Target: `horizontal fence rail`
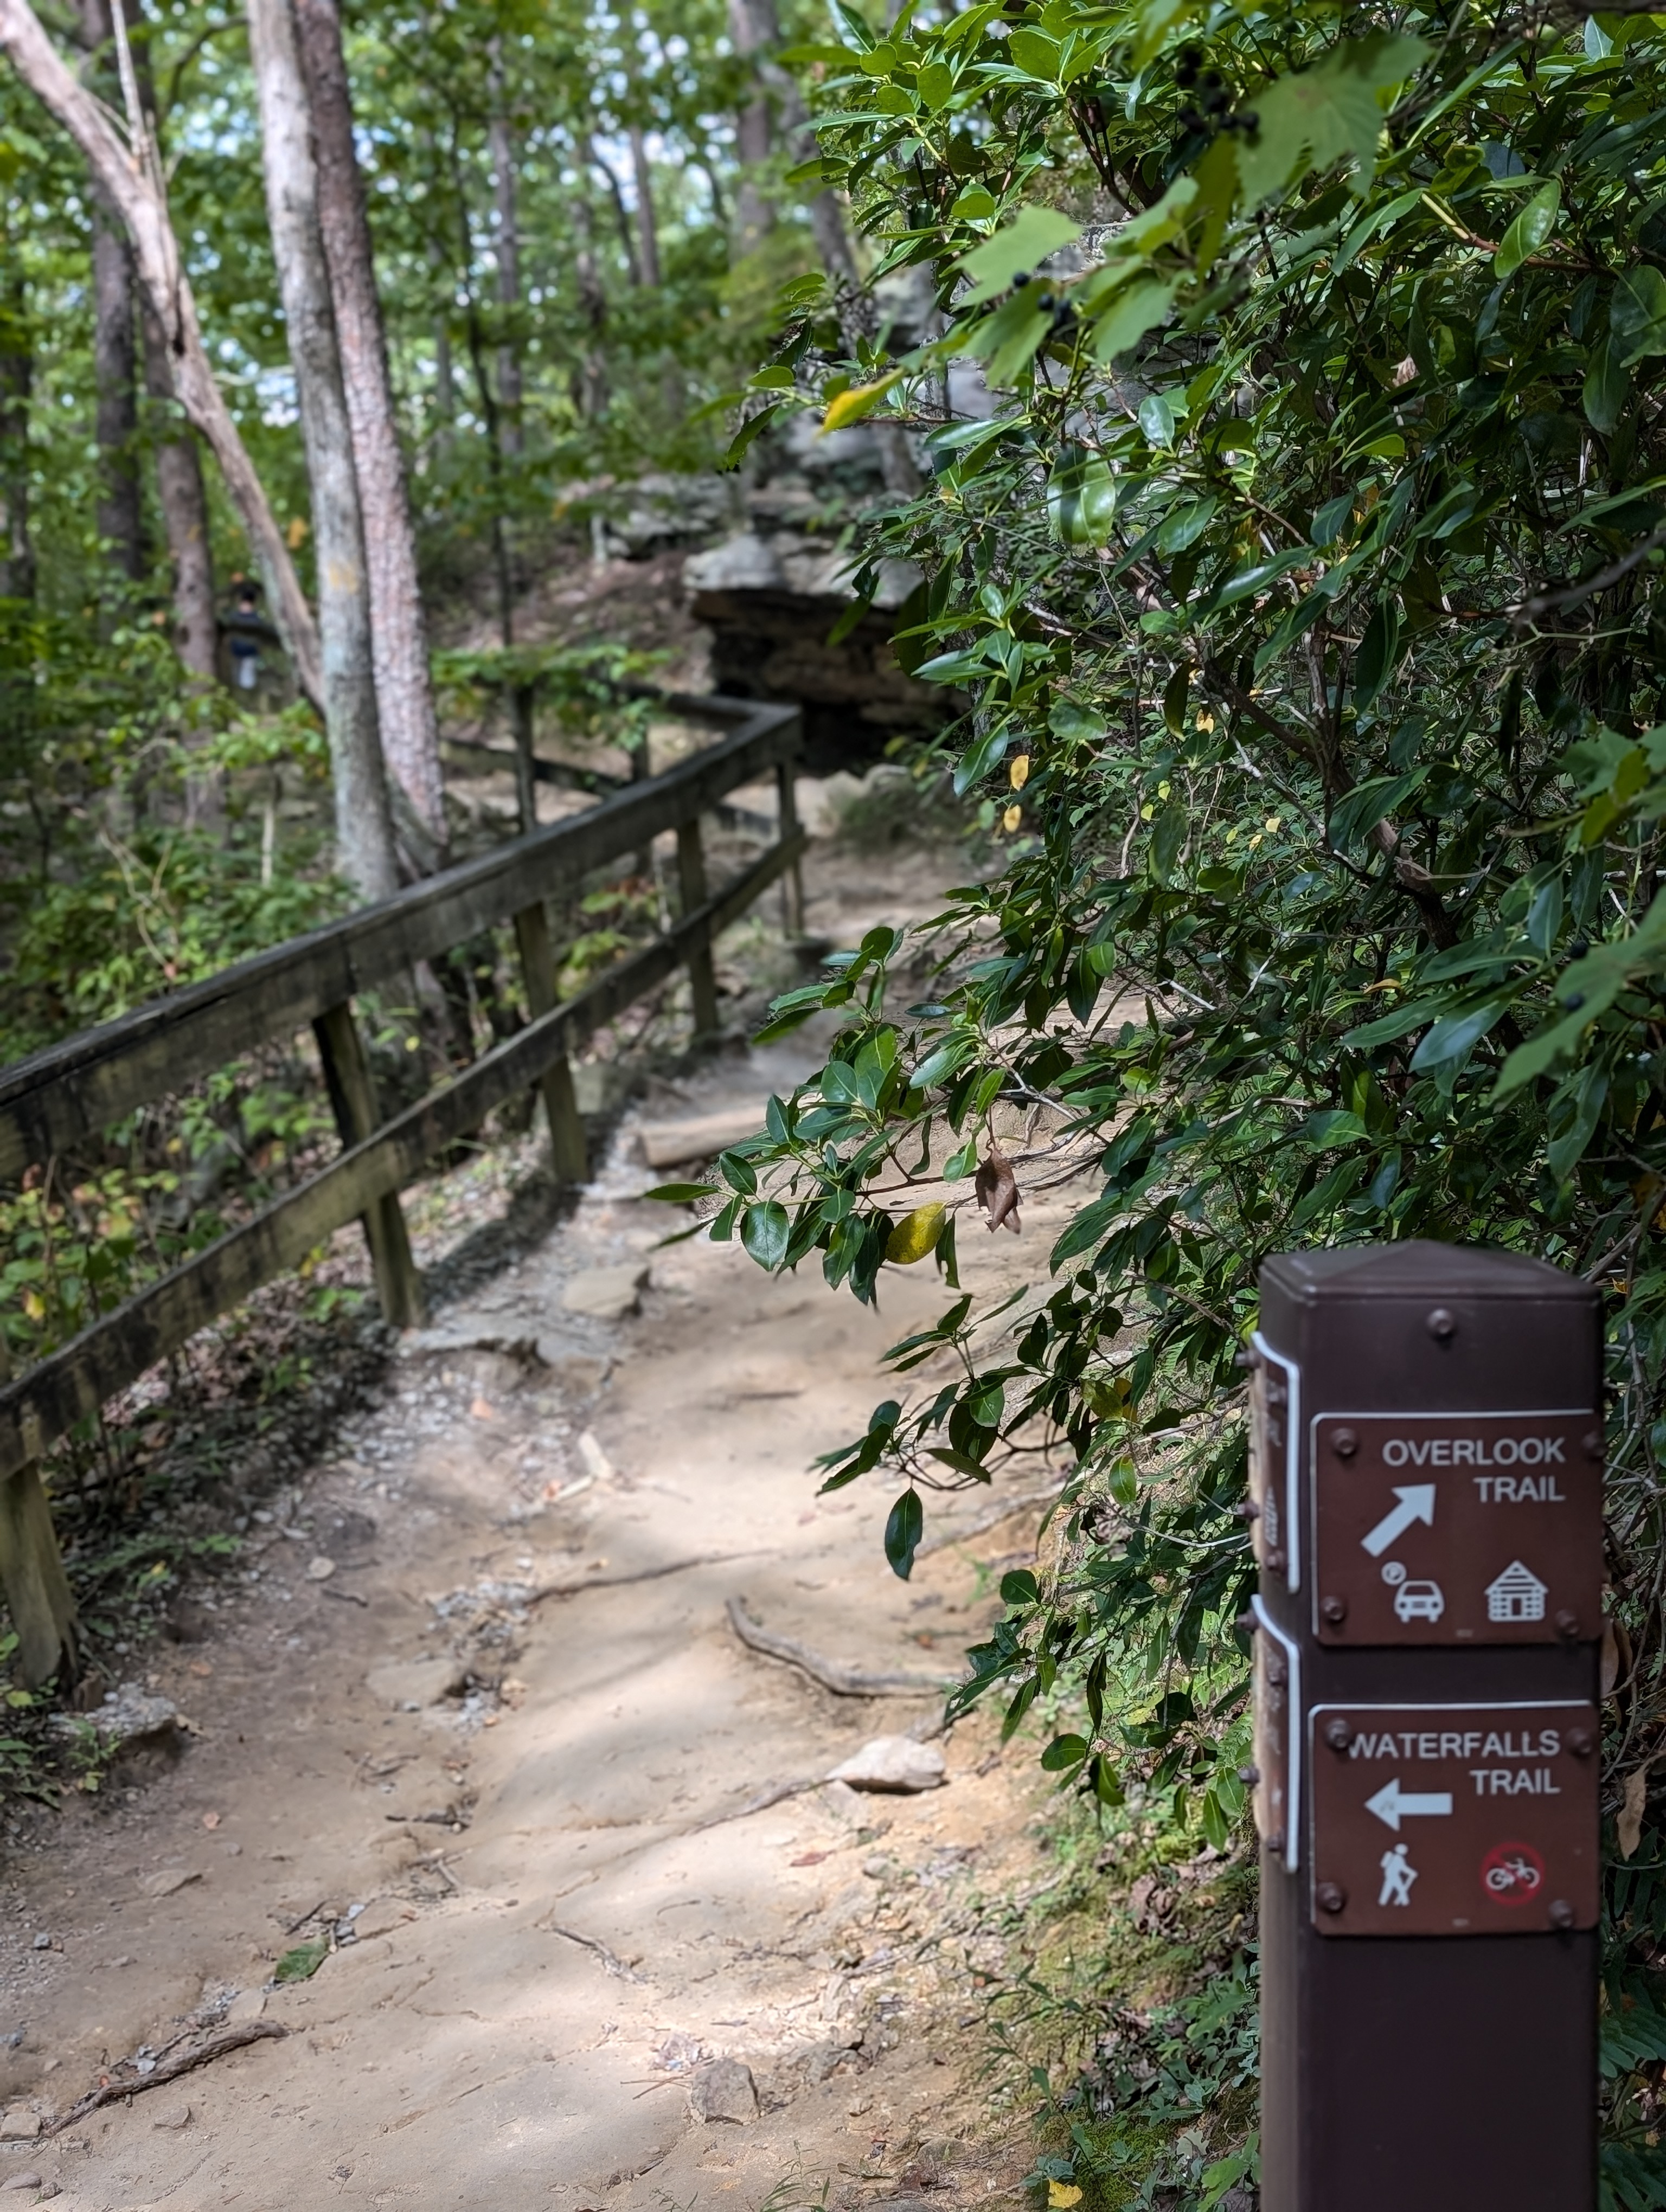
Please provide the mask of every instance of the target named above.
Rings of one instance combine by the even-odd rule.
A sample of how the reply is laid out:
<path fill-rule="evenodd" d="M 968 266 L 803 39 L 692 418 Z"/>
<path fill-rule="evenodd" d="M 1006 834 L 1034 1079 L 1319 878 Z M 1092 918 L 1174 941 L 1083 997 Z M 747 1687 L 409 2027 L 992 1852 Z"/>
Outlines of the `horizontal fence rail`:
<path fill-rule="evenodd" d="M 667 771 L 507 846 L 0 1072 L 0 1177 L 10 1177 L 262 1044 L 313 1025 L 344 1149 L 336 1159 L 0 1388 L 0 1576 L 20 1639 L 25 1679 L 39 1683 L 75 1653 L 75 1617 L 39 1469 L 45 1451 L 209 1322 L 293 1267 L 342 1225 L 363 1219 L 384 1313 L 397 1324 L 421 1319 L 422 1298 L 398 1193 L 422 1166 L 506 1102 L 538 1085 L 544 1095 L 556 1175 L 571 1182 L 586 1175 L 585 1136 L 575 1099 L 569 1058 L 587 1039 L 683 966 L 690 972 L 696 1033 L 710 1033 L 718 1021 L 712 943 L 775 879 L 792 878 L 791 913 L 802 926 L 797 871 L 806 842 L 795 814 L 792 769 L 801 740 L 797 709 L 713 699 L 664 700 L 667 714 L 733 725 L 732 733 Z M 354 996 L 506 921 L 514 922 L 530 1015 L 527 1025 L 401 1113 L 383 1122 L 351 1004 Z M 667 830 L 677 832 L 681 918 L 645 947 L 621 959 L 578 996 L 559 1005 L 545 904 Z M 760 859 L 714 895 L 708 891 L 699 823 L 729 791 L 773 773 L 780 798 L 775 839 Z"/>
<path fill-rule="evenodd" d="M 274 1037 L 290 1034 L 329 1009 L 542 901 L 570 889 L 597 867 L 642 848 L 656 835 L 711 811 L 724 793 L 791 760 L 800 742 L 797 709 L 733 703 L 735 733 L 652 780 L 629 787 L 591 809 L 419 883 L 410 889 L 0 1071 L 0 1179 L 7 1179 Z M 728 702 L 675 701 L 666 709 L 682 714 L 697 702 L 709 717 Z"/>

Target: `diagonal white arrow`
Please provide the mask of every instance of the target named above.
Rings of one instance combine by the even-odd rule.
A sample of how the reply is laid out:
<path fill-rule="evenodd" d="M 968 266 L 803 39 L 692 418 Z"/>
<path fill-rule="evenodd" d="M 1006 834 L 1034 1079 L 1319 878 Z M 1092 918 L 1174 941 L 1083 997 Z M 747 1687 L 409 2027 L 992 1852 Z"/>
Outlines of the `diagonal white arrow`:
<path fill-rule="evenodd" d="M 1389 1782 L 1366 1802 L 1366 1808 L 1397 1833 L 1403 1817 L 1450 1815 L 1454 1808 L 1451 1793 L 1408 1793 L 1402 1790 L 1397 1777 Z"/>
<path fill-rule="evenodd" d="M 1374 1558 L 1378 1557 L 1416 1522 L 1433 1526 L 1437 1486 L 1430 1484 L 1395 1487 L 1394 1493 L 1401 1502 L 1362 1540 L 1363 1547 Z"/>

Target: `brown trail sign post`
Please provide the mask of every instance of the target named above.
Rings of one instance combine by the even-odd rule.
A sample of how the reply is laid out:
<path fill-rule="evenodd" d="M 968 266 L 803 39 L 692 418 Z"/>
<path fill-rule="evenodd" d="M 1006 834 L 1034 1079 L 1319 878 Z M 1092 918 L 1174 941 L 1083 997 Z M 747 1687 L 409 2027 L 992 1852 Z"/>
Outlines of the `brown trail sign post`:
<path fill-rule="evenodd" d="M 1263 1267 L 1261 1328 L 1254 1340 L 1250 1506 L 1261 1589 L 1255 1602 L 1256 1796 L 1262 1893 L 1262 2207 L 1280 2212 L 1595 2212 L 1602 1441 L 1599 1316 L 1593 1287 L 1538 1261 L 1474 1249 L 1409 1243 L 1277 1256 Z"/>

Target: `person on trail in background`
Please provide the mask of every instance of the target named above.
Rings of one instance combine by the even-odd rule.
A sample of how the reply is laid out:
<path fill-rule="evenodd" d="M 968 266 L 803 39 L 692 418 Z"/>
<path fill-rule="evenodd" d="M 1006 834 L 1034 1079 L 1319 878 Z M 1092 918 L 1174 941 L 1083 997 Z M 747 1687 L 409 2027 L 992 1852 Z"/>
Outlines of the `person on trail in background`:
<path fill-rule="evenodd" d="M 277 642 L 277 633 L 260 611 L 260 586 L 251 578 L 236 578 L 233 608 L 222 617 L 222 628 L 226 636 L 232 688 L 250 692 L 258 688 L 263 645 Z"/>

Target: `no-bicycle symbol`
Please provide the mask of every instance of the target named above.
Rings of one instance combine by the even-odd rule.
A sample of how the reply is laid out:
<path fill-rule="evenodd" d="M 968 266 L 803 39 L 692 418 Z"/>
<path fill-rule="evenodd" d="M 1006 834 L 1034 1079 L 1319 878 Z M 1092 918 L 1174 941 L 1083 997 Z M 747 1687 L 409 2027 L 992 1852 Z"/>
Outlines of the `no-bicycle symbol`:
<path fill-rule="evenodd" d="M 1481 1875 L 1483 1891 L 1491 1900 L 1509 1906 L 1528 1904 L 1542 1891 L 1546 1875 L 1546 1862 L 1533 1846 L 1520 1843 L 1501 1843 L 1489 1850 L 1481 1863 Z"/>

